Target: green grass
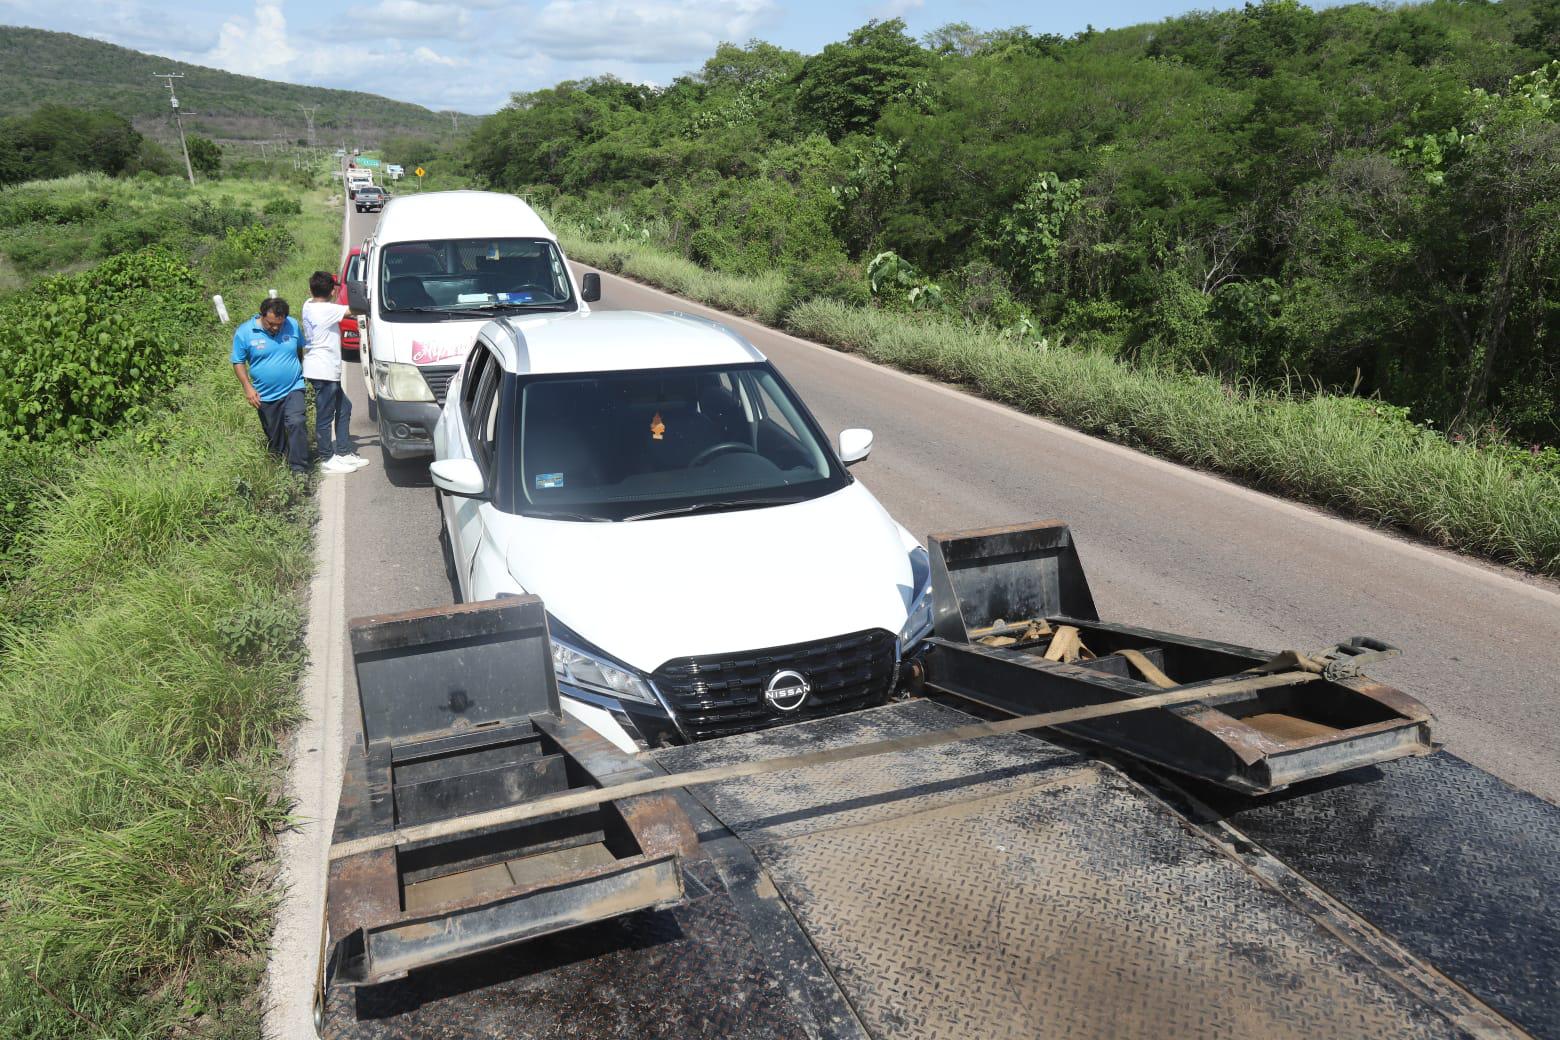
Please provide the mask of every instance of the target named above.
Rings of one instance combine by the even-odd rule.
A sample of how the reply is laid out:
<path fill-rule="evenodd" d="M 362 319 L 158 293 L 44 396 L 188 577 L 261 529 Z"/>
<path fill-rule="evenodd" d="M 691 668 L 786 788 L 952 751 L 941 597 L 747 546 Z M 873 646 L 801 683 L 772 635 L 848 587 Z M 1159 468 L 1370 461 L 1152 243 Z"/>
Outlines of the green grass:
<path fill-rule="evenodd" d="M 272 836 L 288 812 L 281 798 L 281 739 L 296 710 L 304 621 L 300 588 L 311 567 L 312 498 L 307 485 L 265 457 L 253 411 L 242 399 L 226 361 L 228 332 L 209 336 L 209 359 L 156 417 L 71 458 L 17 535 L 21 565 L 0 595 L 5 620 L 0 661 L 0 949 L 0 1035 L 10 1038 L 165 1037 L 259 1037 L 258 987 L 273 919 Z M 224 286 L 237 318 L 269 283 L 295 291 L 313 269 L 334 266 L 340 215 L 315 195 L 291 225 L 302 246 L 280 269 L 257 282 Z"/>
<path fill-rule="evenodd" d="M 814 301 L 789 310 L 786 325 L 801 335 L 859 353 L 875 361 L 963 384 L 984 396 L 1037 415 L 1057 417 L 1073 427 L 1327 506 L 1370 521 L 1401 527 L 1435 543 L 1551 574 L 1560 574 L 1560 483 L 1552 475 L 1526 470 L 1492 454 L 1450 443 L 1434 433 L 1395 418 L 1364 399 L 1323 394 L 1300 396 L 1239 391 L 1208 377 L 1138 370 L 1102 353 L 1046 348 L 967 325 Z"/>
<path fill-rule="evenodd" d="M 1346 395 L 1261 393 L 1228 386 L 1213 378 L 1132 366 L 1104 353 L 1066 347 L 1043 347 L 984 326 L 929 315 L 856 307 L 828 300 L 794 301 L 781 274 L 755 279 L 711 272 L 650 244 L 631 240 L 593 241 L 564 221 L 556 223 L 568 255 L 886 364 L 961 384 L 980 395 L 1085 431 L 1381 525 L 1400 528 L 1433 543 L 1550 575 L 1560 575 L 1560 481 L 1554 469 L 1525 465 L 1512 454 L 1450 443 L 1437 433 L 1403 420 L 1398 410 Z"/>
<path fill-rule="evenodd" d="M 779 319 L 789 299 L 789 287 L 783 275 L 777 271 L 758 277 L 733 275 L 708 270 L 682 257 L 646 244 L 626 240 L 601 242 L 590 241 L 562 224 L 556 232 L 568 257 L 616 273 L 623 274 L 663 287 L 686 297 L 742 315 L 773 323 Z"/>

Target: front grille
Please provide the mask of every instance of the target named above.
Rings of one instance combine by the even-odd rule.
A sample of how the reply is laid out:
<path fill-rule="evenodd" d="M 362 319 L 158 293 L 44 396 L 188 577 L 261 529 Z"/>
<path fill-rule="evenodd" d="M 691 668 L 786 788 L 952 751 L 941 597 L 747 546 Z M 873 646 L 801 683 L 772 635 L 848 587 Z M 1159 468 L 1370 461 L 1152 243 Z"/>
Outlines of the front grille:
<path fill-rule="evenodd" d="M 439 406 L 443 407 L 449 384 L 458 370 L 460 366 L 445 366 L 435 367 L 431 366 L 420 368 L 421 373 Z"/>
<path fill-rule="evenodd" d="M 675 659 L 663 665 L 651 676 L 690 738 L 698 740 L 755 730 L 862 708 L 882 702 L 891 691 L 896 669 L 896 637 L 884 630 L 876 629 L 833 638 L 737 654 Z M 812 688 L 801 708 L 786 713 L 776 709 L 765 700 L 764 691 L 773 674 L 784 669 L 800 672 Z"/>

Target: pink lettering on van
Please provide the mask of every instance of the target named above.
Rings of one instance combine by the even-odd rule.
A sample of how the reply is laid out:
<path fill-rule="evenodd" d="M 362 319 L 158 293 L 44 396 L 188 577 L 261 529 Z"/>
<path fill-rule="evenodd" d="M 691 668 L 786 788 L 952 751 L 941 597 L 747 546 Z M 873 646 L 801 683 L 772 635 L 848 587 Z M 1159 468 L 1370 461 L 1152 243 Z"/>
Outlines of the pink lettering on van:
<path fill-rule="evenodd" d="M 443 345 L 429 345 L 417 340 L 412 340 L 412 363 L 420 365 L 430 364 L 464 352 L 456 342 Z"/>

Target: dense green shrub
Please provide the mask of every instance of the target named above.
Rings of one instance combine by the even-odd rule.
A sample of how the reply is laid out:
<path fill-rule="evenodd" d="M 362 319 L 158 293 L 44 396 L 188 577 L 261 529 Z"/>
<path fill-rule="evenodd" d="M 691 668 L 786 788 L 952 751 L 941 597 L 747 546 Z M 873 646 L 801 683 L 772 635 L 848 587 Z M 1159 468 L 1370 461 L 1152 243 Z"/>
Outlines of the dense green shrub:
<path fill-rule="evenodd" d="M 0 311 L 0 355 L 7 359 L 0 377 L 0 442 L 86 443 L 160 406 L 160 397 L 184 372 L 192 337 L 208 328 L 209 319 L 200 305 L 202 286 L 184 261 L 165 249 L 155 247 L 113 258 L 87 274 L 46 279 L 24 298 L 9 300 Z"/>
<path fill-rule="evenodd" d="M 302 214 L 302 206 L 297 198 L 289 196 L 278 196 L 267 199 L 262 208 L 262 212 L 265 216 L 272 217 L 295 215 Z"/>
<path fill-rule="evenodd" d="M 224 195 L 218 199 L 200 198 L 193 201 L 184 212 L 184 221 L 193 233 L 203 236 L 222 236 L 232 229 L 241 229 L 256 223 L 258 218 L 253 209 Z"/>
<path fill-rule="evenodd" d="M 240 275 L 256 274 L 275 266 L 295 245 L 293 238 L 284 227 L 259 224 L 252 224 L 246 227 L 228 229 L 224 239 L 214 246 L 208 259 L 216 268 Z"/>
<path fill-rule="evenodd" d="M 729 275 L 773 274 L 836 299 L 828 271 L 891 251 L 942 293 L 919 292 L 916 304 L 948 316 L 1041 327 L 1097 342 L 1119 355 L 1278 390 L 1297 378 L 1308 385 L 1387 399 L 1466 437 L 1493 424 L 1526 441 L 1560 442 L 1560 75 L 1552 0 L 1319 5 L 1263 1 L 1067 38 L 947 25 L 917 43 L 899 20 L 871 21 L 810 58 L 763 42 L 720 47 L 699 71 L 657 90 L 604 77 L 523 93 L 476 129 L 469 164 L 490 185 L 545 198 L 594 240 L 657 246 Z M 1000 277 L 968 278 L 982 264 Z"/>

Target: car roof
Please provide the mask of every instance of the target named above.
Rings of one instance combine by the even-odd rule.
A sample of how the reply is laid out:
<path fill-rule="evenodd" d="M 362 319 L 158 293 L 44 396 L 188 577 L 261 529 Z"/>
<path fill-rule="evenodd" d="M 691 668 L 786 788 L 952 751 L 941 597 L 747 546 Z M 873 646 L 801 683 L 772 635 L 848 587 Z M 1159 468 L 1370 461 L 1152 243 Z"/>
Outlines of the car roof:
<path fill-rule="evenodd" d="M 747 364 L 766 360 L 763 354 L 731 329 L 712 320 L 680 312 L 596 311 L 564 316 L 538 316 L 534 318 L 503 318 L 487 323 L 478 334 L 495 351 L 505 371 L 523 375 L 561 373 L 621 371 L 714 365 Z"/>
<path fill-rule="evenodd" d="M 374 234 L 375 240 L 381 243 L 459 238 L 526 237 L 556 240 L 554 236 L 530 206 L 516 196 L 493 192 L 460 190 L 396 195 L 387 205 Z"/>

